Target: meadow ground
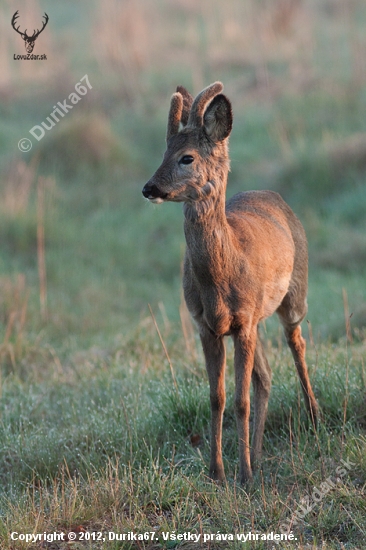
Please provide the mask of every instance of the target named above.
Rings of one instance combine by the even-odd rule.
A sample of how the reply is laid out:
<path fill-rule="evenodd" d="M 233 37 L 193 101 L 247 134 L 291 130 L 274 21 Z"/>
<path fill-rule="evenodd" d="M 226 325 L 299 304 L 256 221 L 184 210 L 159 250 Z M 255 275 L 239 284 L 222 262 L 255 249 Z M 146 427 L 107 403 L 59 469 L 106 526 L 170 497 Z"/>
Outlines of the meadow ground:
<path fill-rule="evenodd" d="M 86 548 L 236 548 L 363 549 L 366 538 L 366 183 L 366 70 L 366 9 L 363 2 L 281 0 L 209 2 L 138 0 L 51 4 L 9 1 L 1 8 L 6 22 L 18 8 L 38 17 L 46 10 L 51 22 L 37 42 L 38 53 L 48 52 L 47 64 L 29 64 L 11 60 L 25 46 L 8 23 L 2 29 L 4 65 L 0 77 L 0 362 L 0 550 Z M 261 331 L 274 376 L 265 434 L 263 464 L 251 487 L 237 486 L 237 440 L 233 407 L 232 345 L 228 341 L 227 406 L 224 423 L 224 457 L 228 483 L 219 487 L 207 479 L 209 455 L 209 392 L 200 345 L 181 299 L 180 275 L 184 246 L 180 205 L 151 206 L 142 200 L 141 190 L 163 155 L 168 99 L 178 83 L 195 92 L 216 79 L 223 81 L 234 108 L 234 127 L 230 142 L 231 166 L 228 196 L 240 190 L 269 188 L 280 192 L 302 220 L 308 236 L 310 259 L 308 316 L 303 324 L 311 380 L 322 411 L 322 421 L 316 434 L 308 426 L 296 372 L 276 319 L 267 321 Z M 26 154 L 18 150 L 17 143 L 51 114 L 54 105 L 68 97 L 86 73 L 92 86 L 76 106 Z M 77 542 L 11 540 L 11 533 L 55 533 L 76 532 Z M 291 529 L 296 541 L 243 540 L 246 533 L 280 533 Z M 107 540 L 109 532 L 142 535 L 142 540 Z"/>

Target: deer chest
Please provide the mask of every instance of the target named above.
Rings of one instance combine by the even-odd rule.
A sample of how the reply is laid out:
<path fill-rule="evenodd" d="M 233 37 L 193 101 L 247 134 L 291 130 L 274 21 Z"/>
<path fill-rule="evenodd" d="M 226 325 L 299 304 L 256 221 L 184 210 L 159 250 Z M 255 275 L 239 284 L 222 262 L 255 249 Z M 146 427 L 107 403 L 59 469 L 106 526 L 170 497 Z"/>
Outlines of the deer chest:
<path fill-rule="evenodd" d="M 184 278 L 183 283 L 184 294 L 188 309 L 198 325 L 204 325 L 208 327 L 211 332 L 218 336 L 222 336 L 230 334 L 233 328 L 233 323 L 235 316 L 232 308 L 230 304 L 230 298 L 213 286 L 206 287 L 195 285 L 194 281 Z"/>

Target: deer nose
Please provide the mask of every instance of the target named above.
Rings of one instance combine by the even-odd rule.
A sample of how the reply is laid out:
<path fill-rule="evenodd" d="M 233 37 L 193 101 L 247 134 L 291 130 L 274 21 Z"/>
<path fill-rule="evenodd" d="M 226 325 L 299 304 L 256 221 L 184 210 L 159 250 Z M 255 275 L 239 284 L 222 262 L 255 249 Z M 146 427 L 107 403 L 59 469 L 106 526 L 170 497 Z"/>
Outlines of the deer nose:
<path fill-rule="evenodd" d="M 142 191 L 143 196 L 146 198 L 152 199 L 157 198 L 164 198 L 168 195 L 166 193 L 162 193 L 160 189 L 154 184 L 152 184 L 150 182 L 146 183 Z"/>
<path fill-rule="evenodd" d="M 142 193 L 145 198 L 148 198 L 150 195 L 152 187 L 152 185 L 148 183 L 147 182 L 143 188 Z"/>

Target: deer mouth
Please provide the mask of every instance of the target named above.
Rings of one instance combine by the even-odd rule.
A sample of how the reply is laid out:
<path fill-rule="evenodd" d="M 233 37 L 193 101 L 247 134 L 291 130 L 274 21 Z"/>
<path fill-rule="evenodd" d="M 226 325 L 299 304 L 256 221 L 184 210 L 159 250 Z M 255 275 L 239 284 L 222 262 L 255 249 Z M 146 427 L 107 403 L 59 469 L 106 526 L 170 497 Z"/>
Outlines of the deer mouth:
<path fill-rule="evenodd" d="M 149 197 L 148 199 L 151 203 L 156 204 L 160 204 L 164 202 L 164 199 L 159 197 L 157 198 L 151 198 Z"/>

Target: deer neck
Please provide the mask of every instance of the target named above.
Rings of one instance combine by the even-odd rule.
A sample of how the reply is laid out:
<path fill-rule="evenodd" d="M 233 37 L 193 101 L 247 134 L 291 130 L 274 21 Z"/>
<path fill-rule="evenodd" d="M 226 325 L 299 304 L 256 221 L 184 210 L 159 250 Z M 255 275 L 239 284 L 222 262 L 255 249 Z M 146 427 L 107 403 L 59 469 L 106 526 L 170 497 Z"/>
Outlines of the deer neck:
<path fill-rule="evenodd" d="M 228 223 L 225 212 L 225 195 L 226 181 L 222 179 L 219 186 L 214 182 L 209 182 L 205 185 L 211 186 L 211 192 L 206 200 L 195 203 L 185 203 L 184 208 L 184 213 L 185 217 L 184 228 L 187 246 L 187 252 L 193 269 L 196 275 L 197 279 L 209 284 L 220 278 L 227 267 L 232 262 L 231 255 L 232 250 L 231 241 L 231 229 Z"/>
<path fill-rule="evenodd" d="M 215 168 L 206 174 L 206 184 L 197 191 L 197 196 L 195 200 L 185 202 L 183 208 L 186 225 L 205 226 L 212 224 L 227 225 L 227 221 L 225 213 L 225 200 L 228 174 L 230 167 L 227 144 L 224 144 L 221 148 L 212 155 L 215 164 Z"/>

